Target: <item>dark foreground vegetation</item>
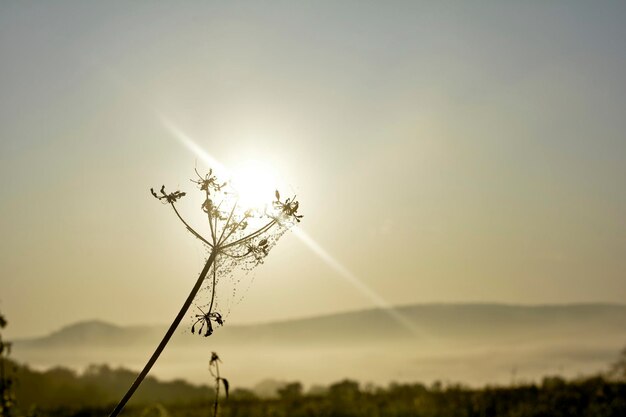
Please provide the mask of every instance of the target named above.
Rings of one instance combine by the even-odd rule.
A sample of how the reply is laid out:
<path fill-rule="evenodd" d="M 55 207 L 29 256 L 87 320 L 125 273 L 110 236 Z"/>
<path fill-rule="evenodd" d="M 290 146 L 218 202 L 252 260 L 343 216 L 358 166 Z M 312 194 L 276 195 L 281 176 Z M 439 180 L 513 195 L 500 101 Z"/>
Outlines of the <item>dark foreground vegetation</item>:
<path fill-rule="evenodd" d="M 385 416 L 480 417 L 533 416 L 626 416 L 626 383 L 623 378 L 610 378 L 597 376 L 568 381 L 558 377 L 547 377 L 539 384 L 528 384 L 505 387 L 492 387 L 472 389 L 458 385 L 391 384 L 387 387 L 360 386 L 357 382 L 346 380 L 312 392 L 304 392 L 301 383 L 291 383 L 278 390 L 278 398 L 260 399 L 251 390 L 233 389 L 229 399 L 221 399 L 220 416 L 227 417 L 283 416 L 288 417 L 311 416 Z M 14 387 L 17 406 L 11 413 L 16 416 L 107 416 L 120 395 L 134 379 L 136 373 L 123 369 L 113 369 L 105 365 L 89 367 L 82 375 L 61 367 L 42 372 L 33 371 L 24 366 L 12 364 L 16 383 Z M 212 414 L 214 390 L 207 386 L 195 386 L 183 381 L 161 382 L 148 377 L 124 412 L 122 416 L 208 416 Z"/>

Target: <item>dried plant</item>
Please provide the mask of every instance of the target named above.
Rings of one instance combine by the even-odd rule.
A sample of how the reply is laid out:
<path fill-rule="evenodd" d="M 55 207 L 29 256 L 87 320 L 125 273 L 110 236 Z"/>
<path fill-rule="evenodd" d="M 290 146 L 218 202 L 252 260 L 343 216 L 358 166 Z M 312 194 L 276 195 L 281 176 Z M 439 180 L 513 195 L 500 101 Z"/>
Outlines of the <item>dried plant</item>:
<path fill-rule="evenodd" d="M 226 399 L 228 399 L 229 391 L 229 383 L 227 379 L 220 376 L 219 364 L 221 361 L 219 357 L 216 352 L 212 352 L 211 357 L 209 363 L 209 370 L 212 376 L 214 377 L 216 386 L 215 391 L 215 395 L 213 411 L 213 417 L 217 417 L 219 409 L 219 403 L 220 383 L 222 383 L 224 387 L 225 395 Z"/>
<path fill-rule="evenodd" d="M 205 278 L 210 277 L 210 282 L 207 288 L 210 293 L 209 302 L 205 305 L 196 305 L 199 313 L 195 315 L 191 328 L 192 332 L 208 337 L 214 332 L 215 325 L 220 326 L 224 324 L 224 313 L 216 310 L 216 295 L 220 278 L 230 278 L 237 268 L 248 270 L 262 263 L 283 233 L 296 223 L 301 221 L 302 215 L 298 214 L 299 204 L 295 196 L 282 200 L 279 192 L 275 191 L 275 200 L 261 209 L 240 207 L 236 190 L 231 189 L 228 183 L 219 181 L 211 169 L 205 176 L 196 171 L 197 178 L 192 180 L 203 194 L 201 209 L 205 214 L 210 235 L 206 237 L 191 227 L 178 211 L 177 204 L 187 193 L 180 191 L 168 192 L 163 185 L 158 192 L 151 188 L 151 194 L 162 203 L 170 206 L 189 232 L 203 243 L 208 248 L 208 258 L 196 282 L 180 310 L 153 354 L 135 381 L 111 414 L 112 417 L 118 415 L 136 390 L 160 355 L 204 284 Z"/>

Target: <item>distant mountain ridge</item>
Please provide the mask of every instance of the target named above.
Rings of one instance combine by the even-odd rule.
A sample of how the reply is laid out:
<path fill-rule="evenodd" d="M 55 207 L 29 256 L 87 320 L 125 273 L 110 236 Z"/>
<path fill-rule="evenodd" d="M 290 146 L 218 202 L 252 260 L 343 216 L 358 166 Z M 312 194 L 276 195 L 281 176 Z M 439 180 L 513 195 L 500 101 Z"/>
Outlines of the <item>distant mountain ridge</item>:
<path fill-rule="evenodd" d="M 304 342 L 318 344 L 376 341 L 382 338 L 403 339 L 441 338 L 452 339 L 511 338 L 577 336 L 583 330 L 589 334 L 617 332 L 626 332 L 626 304 L 586 303 L 555 305 L 534 305 L 530 306 L 489 303 L 433 303 L 400 306 L 394 309 L 410 323 L 410 328 L 381 308 L 369 309 L 267 323 L 244 325 L 227 325 L 217 330 L 212 338 L 235 343 L 251 339 L 258 343 L 283 343 L 290 344 Z M 16 340 L 16 348 L 74 347 L 83 345 L 112 346 L 125 346 L 149 343 L 165 331 L 166 325 L 121 326 L 98 320 L 91 320 L 68 325 L 46 336 Z"/>
<path fill-rule="evenodd" d="M 276 322 L 247 325 L 226 325 L 207 338 L 190 333 L 191 320 L 184 321 L 151 373 L 162 379 L 182 378 L 197 383 L 207 383 L 207 363 L 211 351 L 218 351 L 230 378 L 239 384 L 251 386 L 267 378 L 285 381 L 299 380 L 308 384 L 325 384 L 348 377 L 364 381 L 415 381 L 454 380 L 471 384 L 510 383 L 513 377 L 528 380 L 555 373 L 572 376 L 596 372 L 606 368 L 626 344 L 626 305 L 599 303 L 530 306 L 487 303 L 417 304 L 397 307 L 395 315 L 380 309 L 370 309 Z M 96 320 L 68 325 L 46 336 L 15 341 L 12 357 L 38 369 L 61 365 L 80 371 L 91 364 L 106 363 L 131 369 L 140 369 L 163 335 L 167 325 L 121 326 Z"/>
<path fill-rule="evenodd" d="M 73 323 L 65 326 L 45 336 L 16 339 L 14 343 L 16 347 L 19 346 L 26 349 L 49 348 L 59 348 L 96 345 L 110 347 L 141 343 L 149 341 L 153 335 L 163 331 L 165 326 L 155 325 L 122 326 L 101 320 L 89 320 Z"/>
<path fill-rule="evenodd" d="M 57 330 L 46 336 L 26 339 L 19 339 L 15 342 L 19 345 L 30 346 L 34 346 L 38 344 L 44 344 L 50 346 L 62 346 L 76 344 L 85 344 L 96 343 L 108 345 L 113 345 L 125 342 L 135 342 L 143 339 L 146 335 L 160 330 L 163 326 L 149 326 L 145 325 L 137 326 L 123 326 L 117 325 L 101 320 L 88 320 L 67 325 Z"/>

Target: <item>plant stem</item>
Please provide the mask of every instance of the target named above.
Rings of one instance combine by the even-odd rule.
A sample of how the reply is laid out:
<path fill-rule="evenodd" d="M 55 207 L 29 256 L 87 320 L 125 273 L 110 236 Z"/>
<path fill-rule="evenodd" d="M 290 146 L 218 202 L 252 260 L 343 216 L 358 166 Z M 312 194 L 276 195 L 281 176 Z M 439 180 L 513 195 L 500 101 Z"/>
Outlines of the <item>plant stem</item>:
<path fill-rule="evenodd" d="M 220 378 L 218 361 L 215 362 L 216 370 L 216 388 L 214 406 L 214 410 L 213 417 L 217 417 L 218 415 L 219 400 L 220 382 Z"/>
<path fill-rule="evenodd" d="M 170 204 L 177 216 L 190 232 L 199 239 L 208 245 L 212 248 L 215 246 L 212 244 L 206 239 L 193 229 L 182 217 L 179 213 L 174 204 L 175 203 L 170 203 Z"/>
<path fill-rule="evenodd" d="M 255 237 L 268 230 L 272 227 L 278 222 L 275 219 L 270 222 L 261 228 L 254 232 L 235 241 L 226 244 L 225 242 L 221 245 L 220 246 L 221 249 L 226 249 L 230 247 L 234 246 L 247 240 Z"/>
<path fill-rule="evenodd" d="M 195 297 L 201 287 L 204 280 L 216 258 L 217 251 L 214 247 L 208 259 L 195 284 L 183 305 L 159 344 L 145 366 L 129 389 L 110 415 L 110 417 L 115 417 L 120 413 L 128 401 L 142 382 L 164 349 L 176 329 L 187 312 Z"/>
<path fill-rule="evenodd" d="M 230 213 L 228 218 L 222 229 L 221 235 L 220 236 L 216 244 L 219 245 L 223 242 L 222 239 L 230 222 L 237 207 L 238 201 L 236 201 L 233 206 Z"/>
<path fill-rule="evenodd" d="M 216 289 L 216 269 L 214 266 L 213 271 L 212 282 L 211 293 L 212 291 L 210 305 L 208 310 L 208 314 L 211 314 L 214 302 Z"/>

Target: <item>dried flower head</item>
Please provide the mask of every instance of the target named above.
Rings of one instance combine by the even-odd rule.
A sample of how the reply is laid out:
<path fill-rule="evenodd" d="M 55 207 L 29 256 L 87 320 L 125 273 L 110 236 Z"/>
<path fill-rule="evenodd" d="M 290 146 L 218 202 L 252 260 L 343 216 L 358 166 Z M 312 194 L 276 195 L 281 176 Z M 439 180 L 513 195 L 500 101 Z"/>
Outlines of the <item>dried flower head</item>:
<path fill-rule="evenodd" d="M 294 219 L 298 223 L 301 221 L 302 215 L 298 215 L 297 212 L 299 208 L 299 203 L 296 199 L 296 196 L 286 199 L 283 203 L 280 199 L 280 193 L 276 189 L 275 194 L 276 199 L 273 203 L 274 207 L 279 210 L 280 214 L 285 217 Z"/>
<path fill-rule="evenodd" d="M 209 247 L 210 251 L 214 253 L 214 262 L 209 273 L 212 279 L 207 289 L 210 293 L 210 297 L 206 313 L 201 308 L 202 314 L 195 314 L 191 330 L 194 334 L 199 327 L 198 333 L 208 337 L 214 330 L 213 323 L 223 325 L 223 312 L 217 312 L 216 295 L 218 281 L 228 277 L 238 268 L 248 271 L 262 263 L 278 240 L 290 226 L 301 221 L 302 215 L 298 214 L 299 204 L 295 196 L 281 201 L 279 190 L 275 192 L 275 200 L 262 211 L 244 207 L 240 207 L 236 191 L 231 189 L 229 183 L 219 181 L 211 169 L 205 176 L 196 171 L 197 178 L 191 180 L 205 196 L 200 208 L 204 212 L 209 228 L 210 236 L 204 236 L 189 225 L 178 212 L 176 204 L 186 193 L 179 191 L 168 193 L 162 185 L 159 195 L 151 188 L 152 195 L 164 204 L 170 204 L 179 218 L 191 233 Z"/>
<path fill-rule="evenodd" d="M 160 190 L 161 196 L 157 195 L 153 188 L 150 189 L 152 195 L 156 198 L 161 201 L 165 204 L 173 204 L 178 200 L 186 195 L 186 192 L 176 191 L 172 193 L 166 193 L 164 184 Z"/>

